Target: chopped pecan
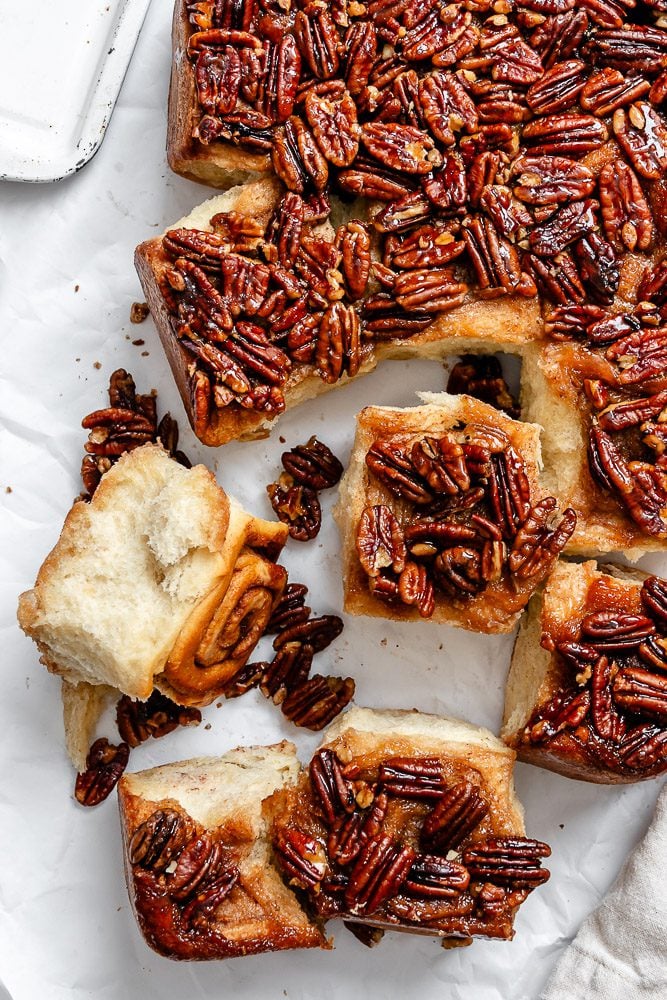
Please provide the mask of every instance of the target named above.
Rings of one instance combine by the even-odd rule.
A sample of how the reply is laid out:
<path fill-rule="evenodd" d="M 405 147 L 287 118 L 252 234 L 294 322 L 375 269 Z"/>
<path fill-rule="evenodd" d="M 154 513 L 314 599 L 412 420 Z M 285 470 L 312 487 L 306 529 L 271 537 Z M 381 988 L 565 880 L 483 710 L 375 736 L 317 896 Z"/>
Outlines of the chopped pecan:
<path fill-rule="evenodd" d="M 441 857 L 425 854 L 417 857 L 409 871 L 406 879 L 402 887 L 402 891 L 421 898 L 434 899 L 451 899 L 461 894 L 469 886 L 470 876 L 465 866 Z"/>
<path fill-rule="evenodd" d="M 462 860 L 473 879 L 503 886 L 530 889 L 547 881 L 551 873 L 541 867 L 541 859 L 550 856 L 551 850 L 547 844 L 529 838 L 517 837 L 488 837 L 475 843 L 463 851 Z"/>
<path fill-rule="evenodd" d="M 282 712 L 294 725 L 318 731 L 331 722 L 351 700 L 354 694 L 355 684 L 353 679 L 318 675 L 314 675 L 310 679 L 300 685 L 287 695 L 281 706 Z"/>
<path fill-rule="evenodd" d="M 106 799 L 113 789 L 127 766 L 130 749 L 127 743 L 122 743 L 117 746 L 111 745 L 107 739 L 102 738 L 95 741 L 92 745 L 86 759 L 86 770 L 77 775 L 75 786 L 75 797 L 81 805 L 94 806 Z"/>
<path fill-rule="evenodd" d="M 159 738 L 181 726 L 198 725 L 201 721 L 201 712 L 196 708 L 179 706 L 155 688 L 146 702 L 131 699 L 126 694 L 117 702 L 116 719 L 120 738 L 133 749 L 151 737 Z"/>
<path fill-rule="evenodd" d="M 447 788 L 433 810 L 426 817 L 422 826 L 421 839 L 426 848 L 430 851 L 445 854 L 450 850 L 457 848 L 473 832 L 488 813 L 488 805 L 478 788 L 467 779 L 456 783 Z"/>
<path fill-rule="evenodd" d="M 381 836 L 370 841 L 359 855 L 351 872 L 348 886 L 345 892 L 345 901 L 348 908 L 355 914 L 371 914 L 378 910 L 388 898 L 398 893 L 416 857 L 415 853 L 410 847 L 395 845 L 389 836 Z"/>
<path fill-rule="evenodd" d="M 130 840 L 128 851 L 130 863 L 161 873 L 167 869 L 174 858 L 178 856 L 192 836 L 192 825 L 180 813 L 172 809 L 161 809 L 155 811 L 141 824 L 135 830 Z"/>

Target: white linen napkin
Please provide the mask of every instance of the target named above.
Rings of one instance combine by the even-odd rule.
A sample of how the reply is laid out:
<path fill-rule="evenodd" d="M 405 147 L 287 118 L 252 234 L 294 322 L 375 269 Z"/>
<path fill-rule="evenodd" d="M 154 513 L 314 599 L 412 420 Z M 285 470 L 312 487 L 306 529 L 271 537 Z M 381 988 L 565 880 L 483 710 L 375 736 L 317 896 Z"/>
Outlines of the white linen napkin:
<path fill-rule="evenodd" d="M 654 817 L 645 837 L 627 860 L 616 881 L 599 907 L 584 922 L 558 964 L 542 995 L 542 1000 L 667 1000 L 667 885 L 666 881 L 667 849 L 667 785 L 659 796 Z"/>

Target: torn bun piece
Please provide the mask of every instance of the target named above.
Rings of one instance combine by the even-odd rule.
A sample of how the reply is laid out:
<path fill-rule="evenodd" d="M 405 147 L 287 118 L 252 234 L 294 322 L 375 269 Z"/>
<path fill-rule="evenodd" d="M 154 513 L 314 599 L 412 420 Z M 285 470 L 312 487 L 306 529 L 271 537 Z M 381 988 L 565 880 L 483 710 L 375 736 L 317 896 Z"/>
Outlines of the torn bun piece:
<path fill-rule="evenodd" d="M 205 705 L 213 701 L 247 661 L 285 587 L 286 572 L 275 563 L 288 533 L 283 525 L 253 517 L 219 487 L 211 473 L 201 465 L 188 470 L 170 458 L 159 445 L 147 444 L 125 455 L 105 474 L 90 502 L 76 501 L 67 517 L 59 540 L 40 568 L 35 587 L 20 596 L 18 614 L 20 626 L 36 642 L 46 668 L 64 678 L 73 689 L 66 695 L 77 718 L 85 720 L 91 702 L 84 688 L 75 694 L 78 685 L 105 685 L 138 700 L 147 700 L 155 686 L 180 704 Z"/>
<path fill-rule="evenodd" d="M 571 534 L 576 519 L 572 510 L 563 511 L 557 521 L 558 504 L 553 497 L 546 497 L 540 485 L 540 427 L 516 420 L 467 395 L 421 394 L 424 404 L 413 408 L 367 407 L 358 415 L 354 445 L 335 511 L 344 553 L 345 608 L 349 613 L 416 621 L 424 618 L 486 633 L 511 632 L 535 588 L 545 577 Z"/>
<path fill-rule="evenodd" d="M 603 784 L 629 783 L 653 777 L 667 772 L 667 582 L 633 569 L 617 566 L 559 561 L 540 592 L 532 600 L 518 632 L 506 688 L 502 738 L 517 752 L 519 759 L 573 778 Z"/>
<path fill-rule="evenodd" d="M 172 959 L 211 960 L 296 948 L 330 947 L 318 921 L 311 919 L 273 865 L 268 822 L 262 804 L 278 788 L 288 787 L 296 781 L 300 767 L 293 744 L 285 741 L 269 747 L 241 747 L 218 758 L 202 758 L 169 764 L 120 778 L 118 791 L 127 885 L 134 914 L 145 941 L 157 952 Z"/>

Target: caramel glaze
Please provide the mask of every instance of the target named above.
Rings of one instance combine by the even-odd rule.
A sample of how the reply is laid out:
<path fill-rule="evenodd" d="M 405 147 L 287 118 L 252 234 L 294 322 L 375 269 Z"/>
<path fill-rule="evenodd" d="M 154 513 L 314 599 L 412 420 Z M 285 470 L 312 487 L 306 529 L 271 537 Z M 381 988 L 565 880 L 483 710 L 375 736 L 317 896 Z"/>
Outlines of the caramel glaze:
<path fill-rule="evenodd" d="M 418 899 L 411 895 L 399 893 L 390 898 L 372 914 L 361 916 L 347 909 L 341 893 L 326 887 L 326 877 L 321 885 L 306 893 L 293 882 L 287 884 L 305 898 L 312 913 L 325 919 L 339 918 L 387 929 L 397 929 L 455 939 L 480 936 L 507 940 L 513 938 L 513 922 L 516 911 L 529 894 L 529 890 L 493 887 L 472 880 L 469 887 L 453 899 Z M 296 828 L 317 841 L 326 853 L 328 829 L 308 774 L 303 774 L 297 787 L 277 791 L 270 800 L 273 817 L 272 840 L 283 830 Z M 489 813 L 455 851 L 458 860 L 463 849 L 488 836 L 506 836 L 516 832 L 495 802 L 493 790 L 487 786 L 480 771 L 462 761 L 438 757 L 445 783 L 449 786 L 466 779 L 477 786 L 490 804 Z M 395 841 L 420 851 L 419 834 L 425 818 L 434 806 L 433 800 L 419 801 L 391 797 L 381 831 Z M 409 744 L 403 748 L 397 743 L 391 754 L 384 749 L 353 757 L 346 766 L 353 769 L 355 780 L 364 781 L 372 788 L 376 786 L 379 766 L 403 749 L 405 757 L 411 752 Z M 484 888 L 494 897 L 487 900 L 480 894 Z M 337 865 L 330 863 L 330 872 L 335 875 Z M 418 759 L 412 749 L 411 757 Z"/>
<path fill-rule="evenodd" d="M 544 573 L 522 580 L 511 574 L 505 563 L 499 580 L 488 582 L 479 594 L 452 596 L 436 589 L 436 605 L 446 605 L 453 621 L 459 626 L 472 631 L 485 632 L 497 632 L 510 631 L 538 585 L 551 567 L 545 567 Z M 427 514 L 421 512 L 419 507 L 398 498 L 365 467 L 364 472 L 364 506 L 384 504 L 390 508 L 403 527 Z M 535 503 L 546 494 L 539 486 L 534 447 L 527 451 L 524 444 L 525 438 L 519 440 L 513 432 L 513 422 L 499 414 L 495 429 L 504 433 L 521 458 L 531 487 L 531 503 Z M 396 432 L 395 421 L 390 420 L 390 427 L 384 428 L 380 421 L 374 421 L 368 439 L 369 445 L 374 439 L 392 443 L 408 452 L 415 441 L 423 439 L 425 433 Z M 475 439 L 476 434 L 484 434 L 485 424 L 478 420 L 463 421 L 454 429 L 445 428 L 435 436 L 453 437 L 458 443 Z M 382 616 L 400 619 L 418 619 L 418 613 L 413 609 L 396 602 L 389 602 L 369 595 L 368 599 L 382 606 Z M 347 590 L 368 594 L 368 578 L 355 557 L 350 573 Z M 465 524 L 469 518 L 466 512 L 453 516 L 457 523 Z M 468 513 L 488 514 L 485 502 Z"/>
<path fill-rule="evenodd" d="M 647 766 L 628 766 L 622 758 L 622 742 L 602 738 L 593 724 L 585 720 L 575 728 L 566 728 L 552 736 L 540 740 L 531 735 L 532 728 L 555 712 L 582 689 L 577 680 L 576 671 L 555 648 L 559 643 L 585 641 L 581 639 L 582 622 L 587 615 L 599 612 L 612 612 L 616 615 L 629 614 L 635 615 L 646 614 L 640 599 L 641 586 L 627 586 L 610 576 L 598 576 L 591 582 L 584 601 L 573 617 L 565 620 L 556 613 L 542 612 L 542 646 L 552 651 L 549 681 L 550 695 L 533 712 L 524 730 L 518 750 L 521 757 L 521 746 L 535 748 L 550 768 L 558 758 L 563 762 L 565 772 L 577 776 L 575 772 L 580 768 L 580 777 L 586 778 L 592 767 L 614 780 L 633 781 L 651 778 L 667 771 L 667 739 L 658 758 Z M 615 709 L 630 731 L 633 727 L 652 722 L 655 733 L 659 738 L 665 727 L 651 720 Z M 640 662 L 632 653 L 616 655 L 609 653 L 620 666 Z"/>
<path fill-rule="evenodd" d="M 178 960 L 207 960 L 248 955 L 291 948 L 322 946 L 327 948 L 327 943 L 318 928 L 311 925 L 295 903 L 296 920 L 287 919 L 279 904 L 271 900 L 271 887 L 267 885 L 267 876 L 278 879 L 272 868 L 268 872 L 249 860 L 256 839 L 251 827 L 240 818 L 227 821 L 213 830 L 207 830 L 188 815 L 176 800 L 170 799 L 155 802 L 131 797 L 123 812 L 124 839 L 127 845 L 136 829 L 157 809 L 172 809 L 188 820 L 195 836 L 205 834 L 223 846 L 225 864 L 239 869 L 239 877 L 233 888 L 211 914 L 198 916 L 188 923 L 183 918 L 183 907 L 171 898 L 167 890 L 167 876 L 131 863 L 127 847 L 125 853 L 126 878 L 138 923 L 148 944 L 161 955 Z"/>
<path fill-rule="evenodd" d="M 620 387 L 617 383 L 617 368 L 604 357 L 604 349 L 596 350 L 578 343 L 561 342 L 543 344 L 540 367 L 554 394 L 578 415 L 584 439 L 578 449 L 579 470 L 577 476 L 568 477 L 568 489 L 555 492 L 562 504 L 571 506 L 577 511 L 580 528 L 575 530 L 569 547 L 576 549 L 579 532 L 585 534 L 591 524 L 604 524 L 610 547 L 620 550 L 636 546 L 640 538 L 649 538 L 629 516 L 615 495 L 602 488 L 591 475 L 585 446 L 595 410 L 584 389 L 585 380 L 600 380 L 607 388 L 609 404 L 651 395 L 667 388 L 667 370 L 662 377 L 647 380 L 639 386 Z M 646 459 L 651 460 L 655 458 L 641 442 L 638 427 L 622 434 L 614 434 L 614 440 L 626 460 Z M 550 456 L 550 444 L 553 436 L 550 432 L 544 439 L 545 481 L 548 488 L 556 490 L 558 478 L 558 458 Z"/>

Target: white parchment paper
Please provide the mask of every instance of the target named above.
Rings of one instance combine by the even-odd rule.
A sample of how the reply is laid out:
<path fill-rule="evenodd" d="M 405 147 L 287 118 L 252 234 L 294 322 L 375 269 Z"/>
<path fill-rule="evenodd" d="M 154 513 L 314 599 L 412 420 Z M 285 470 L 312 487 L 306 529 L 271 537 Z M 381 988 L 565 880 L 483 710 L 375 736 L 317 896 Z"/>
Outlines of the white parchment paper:
<path fill-rule="evenodd" d="M 132 264 L 133 247 L 183 215 L 211 193 L 169 173 L 164 154 L 170 47 L 171 0 L 154 0 L 102 149 L 80 174 L 56 186 L 1 185 L 0 278 L 0 418 L 1 587 L 2 697 L 0 707 L 0 996 L 15 1000 L 236 998 L 342 999 L 351 997 L 489 1000 L 534 1000 L 583 917 L 595 907 L 649 822 L 659 782 L 613 788 L 583 784 L 520 764 L 515 779 L 526 810 L 528 833 L 552 844 L 551 880 L 521 907 L 513 943 L 476 942 L 468 948 L 444 952 L 435 940 L 390 933 L 374 951 L 365 949 L 341 927 L 332 953 L 297 952 L 212 963 L 172 963 L 153 954 L 142 941 L 131 916 L 123 878 L 115 797 L 93 810 L 83 810 L 72 798 L 74 774 L 64 752 L 59 683 L 39 665 L 36 649 L 14 624 L 17 594 L 31 585 L 80 486 L 78 471 L 85 434 L 79 426 L 82 415 L 105 403 L 109 374 L 120 365 L 133 372 L 139 391 L 158 389 L 161 414 L 168 408 L 179 420 L 184 451 L 214 468 L 222 485 L 258 514 L 271 515 L 264 487 L 278 473 L 280 451 L 316 433 L 345 461 L 352 444 L 355 413 L 366 403 L 416 404 L 415 391 L 443 389 L 443 371 L 436 363 L 392 362 L 351 387 L 300 407 L 282 420 L 269 440 L 211 450 L 198 445 L 189 429 L 151 320 L 133 327 L 128 320 L 132 302 L 143 298 Z M 498 730 L 512 637 L 480 637 L 428 623 L 416 625 L 347 618 L 344 634 L 321 658 L 322 668 L 355 676 L 359 704 L 449 713 Z M 198 754 L 219 754 L 236 745 L 295 739 L 304 760 L 318 739 L 284 723 L 280 714 L 255 692 L 206 711 L 202 725 L 141 746 L 131 757 L 132 770 Z M 289 544 L 284 560 L 293 579 L 308 583 L 315 612 L 342 612 L 338 536 L 330 516 L 335 490 L 323 495 L 324 527 L 317 541 Z M 654 557 L 644 565 L 667 573 L 667 559 Z"/>

